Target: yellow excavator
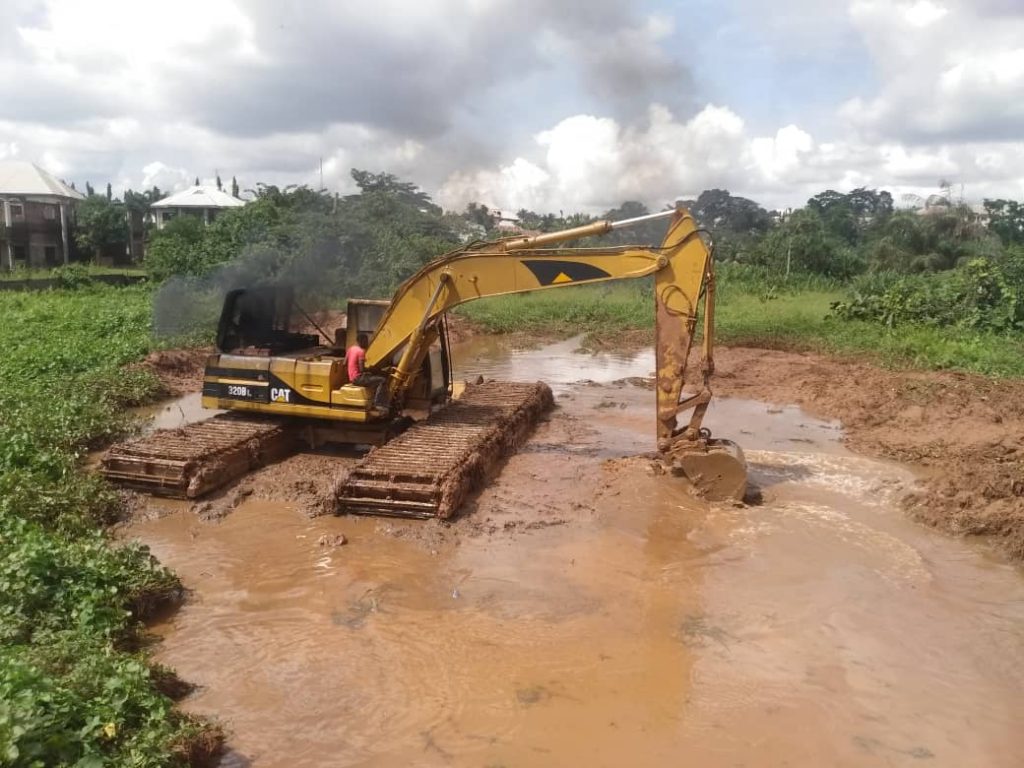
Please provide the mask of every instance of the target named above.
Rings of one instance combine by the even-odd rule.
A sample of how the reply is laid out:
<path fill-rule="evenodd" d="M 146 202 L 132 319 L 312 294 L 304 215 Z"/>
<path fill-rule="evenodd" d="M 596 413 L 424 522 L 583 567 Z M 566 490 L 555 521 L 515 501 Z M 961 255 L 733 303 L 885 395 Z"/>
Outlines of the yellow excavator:
<path fill-rule="evenodd" d="M 433 260 L 401 285 L 390 302 L 349 300 L 344 329 L 317 335 L 290 330 L 293 307 L 289 290 L 244 288 L 227 295 L 218 329 L 217 352 L 207 360 L 202 393 L 203 407 L 234 412 L 235 421 L 221 419 L 208 452 L 209 456 L 241 455 L 237 460 L 214 460 L 215 472 L 204 466 L 202 451 L 175 466 L 165 465 L 156 484 L 148 460 L 167 459 L 152 438 L 139 459 L 124 452 L 103 465 L 108 477 L 153 490 L 197 496 L 223 478 L 259 464 L 278 451 L 261 446 L 261 429 L 315 446 L 327 442 L 377 445 L 336 488 L 338 510 L 420 517 L 448 517 L 522 439 L 552 401 L 546 385 L 493 382 L 472 386 L 454 400 L 445 313 L 460 304 L 486 297 L 653 276 L 656 335 L 656 429 L 658 458 L 672 474 L 684 477 L 697 493 L 711 499 L 742 498 L 747 483 L 743 452 L 731 441 L 715 439 L 702 424 L 712 393 L 715 282 L 712 254 L 687 210 L 677 209 L 617 222 L 601 221 L 564 231 L 472 244 Z M 564 247 L 562 243 L 600 235 L 659 218 L 671 219 L 662 246 Z M 345 355 L 361 333 L 371 337 L 365 351 L 365 372 L 380 377 L 387 397 L 349 381 Z M 684 395 L 684 380 L 702 298 L 704 306 L 701 361 L 694 391 Z M 208 423 L 180 441 L 195 447 L 208 439 L 197 433 Z M 408 429 L 411 413 L 428 415 Z M 231 431 L 249 436 L 231 444 Z M 682 428 L 677 424 L 683 412 L 690 412 Z"/>

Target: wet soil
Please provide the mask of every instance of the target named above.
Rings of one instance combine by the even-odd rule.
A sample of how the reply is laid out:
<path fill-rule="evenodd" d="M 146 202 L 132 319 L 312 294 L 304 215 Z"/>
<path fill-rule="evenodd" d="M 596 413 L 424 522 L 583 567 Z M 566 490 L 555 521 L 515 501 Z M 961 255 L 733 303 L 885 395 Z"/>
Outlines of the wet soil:
<path fill-rule="evenodd" d="M 729 348 L 717 354 L 716 393 L 798 404 L 810 413 L 840 420 L 845 430 L 847 444 L 858 452 L 901 460 L 922 470 L 921 485 L 901 501 L 915 519 L 957 535 L 982 535 L 1015 560 L 1024 559 L 1024 380 L 999 381 L 962 373 L 890 371 L 861 361 L 829 359 L 816 355 L 756 349 Z"/>
<path fill-rule="evenodd" d="M 205 521 L 184 502 L 160 502 L 161 513 L 138 517 L 123 534 L 142 541 L 183 579 L 193 599 L 157 628 L 156 658 L 199 687 L 182 708 L 221 717 L 231 734 L 223 766 L 450 765 L 565 765 L 1016 766 L 1023 743 L 1018 695 L 1024 682 L 1024 579 L 1018 568 L 910 521 L 899 501 L 920 479 L 903 465 L 853 454 L 838 423 L 810 415 L 841 406 L 798 375 L 816 361 L 784 356 L 760 365 L 759 353 L 731 350 L 721 355 L 722 392 L 708 414 L 709 427 L 743 444 L 761 504 L 718 507 L 696 502 L 643 458 L 655 439 L 650 356 L 578 355 L 574 341 L 521 350 L 484 338 L 460 348 L 458 375 L 547 381 L 559 406 L 454 523 L 308 516 L 291 483 L 327 484 L 356 458 L 329 453 L 295 457 L 251 476 L 232 513 Z M 777 372 L 777 398 L 805 399 L 805 408 L 761 402 L 739 382 L 759 381 L 766 391 Z"/>
<path fill-rule="evenodd" d="M 213 352 L 213 348 L 193 348 L 189 349 L 162 350 L 151 352 L 139 366 L 156 375 L 169 395 L 176 396 L 200 392 L 202 385 L 204 367 L 207 356 Z"/>

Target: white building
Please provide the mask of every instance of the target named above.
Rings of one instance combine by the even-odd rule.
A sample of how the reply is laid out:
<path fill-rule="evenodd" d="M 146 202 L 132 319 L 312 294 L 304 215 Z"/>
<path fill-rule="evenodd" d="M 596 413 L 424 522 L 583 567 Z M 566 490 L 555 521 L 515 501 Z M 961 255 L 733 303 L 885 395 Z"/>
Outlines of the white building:
<path fill-rule="evenodd" d="M 212 186 L 198 185 L 174 194 L 151 205 L 157 228 L 162 229 L 167 222 L 178 216 L 193 216 L 202 219 L 205 224 L 211 223 L 222 210 L 244 206 L 244 201 Z"/>
<path fill-rule="evenodd" d="M 0 269 L 11 269 L 18 266 L 27 267 L 55 266 L 69 261 L 71 245 L 69 231 L 74 221 L 74 208 L 84 196 L 33 163 L 25 161 L 2 161 L 0 165 Z"/>

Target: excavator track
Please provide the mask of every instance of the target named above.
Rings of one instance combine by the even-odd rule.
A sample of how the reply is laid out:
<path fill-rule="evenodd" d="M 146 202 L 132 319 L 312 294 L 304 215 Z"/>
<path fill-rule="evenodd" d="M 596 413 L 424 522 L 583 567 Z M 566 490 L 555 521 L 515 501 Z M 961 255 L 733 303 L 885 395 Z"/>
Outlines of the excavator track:
<path fill-rule="evenodd" d="M 462 396 L 393 440 L 367 454 L 336 490 L 337 513 L 355 513 L 417 518 L 448 518 L 456 512 L 471 492 L 482 485 L 503 459 L 514 451 L 530 433 L 540 417 L 554 405 L 551 390 L 544 383 L 488 382 L 469 386 Z"/>
<path fill-rule="evenodd" d="M 253 469 L 295 453 L 300 446 L 296 430 L 279 420 L 263 417 L 254 418 L 235 414 L 223 414 L 177 429 L 159 430 L 140 438 L 113 446 L 102 458 L 100 473 L 115 483 L 157 495 L 181 498 L 197 498 L 247 473 Z"/>

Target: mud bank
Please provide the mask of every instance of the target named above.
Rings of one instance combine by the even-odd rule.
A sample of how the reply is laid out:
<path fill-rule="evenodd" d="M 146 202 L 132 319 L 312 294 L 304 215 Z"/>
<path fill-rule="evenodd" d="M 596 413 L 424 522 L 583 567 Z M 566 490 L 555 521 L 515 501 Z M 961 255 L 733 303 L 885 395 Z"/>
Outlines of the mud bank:
<path fill-rule="evenodd" d="M 900 460 L 921 470 L 920 488 L 902 498 L 902 505 L 917 520 L 956 535 L 982 535 L 1014 560 L 1024 559 L 1024 380 L 999 381 L 966 374 L 943 372 L 889 371 L 864 362 L 828 358 L 817 355 L 748 348 L 729 348 L 718 351 L 715 389 L 720 395 L 747 397 L 783 404 L 797 404 L 810 413 L 841 421 L 848 446 L 861 453 Z"/>
<path fill-rule="evenodd" d="M 738 396 L 717 399 L 707 418 L 712 430 L 743 442 L 761 505 L 711 506 L 694 501 L 638 456 L 654 446 L 653 394 L 645 383 L 651 356 L 578 355 L 571 341 L 524 351 L 479 338 L 461 350 L 457 372 L 506 379 L 542 379 L 551 385 L 559 406 L 454 524 L 305 515 L 290 483 L 329 482 L 356 459 L 342 454 L 301 455 L 258 472 L 241 488 L 232 512 L 212 522 L 180 502 L 137 520 L 124 534 L 142 541 L 192 589 L 193 600 L 156 629 L 158 659 L 200 687 L 182 706 L 188 711 L 217 714 L 229 728 L 231 749 L 222 766 L 457 765 L 759 765 L 1015 766 L 1024 743 L 1019 727 L 1019 692 L 1024 683 L 1024 583 L 1019 570 L 907 519 L 897 504 L 917 478 L 900 464 L 857 456 L 846 447 L 838 421 L 815 418 L 794 405 L 777 406 Z M 723 367 L 752 365 L 739 349 Z"/>

